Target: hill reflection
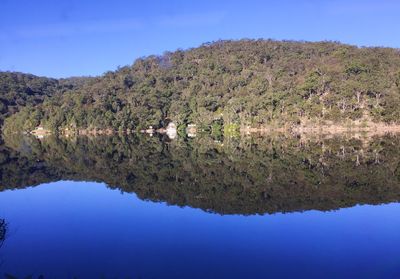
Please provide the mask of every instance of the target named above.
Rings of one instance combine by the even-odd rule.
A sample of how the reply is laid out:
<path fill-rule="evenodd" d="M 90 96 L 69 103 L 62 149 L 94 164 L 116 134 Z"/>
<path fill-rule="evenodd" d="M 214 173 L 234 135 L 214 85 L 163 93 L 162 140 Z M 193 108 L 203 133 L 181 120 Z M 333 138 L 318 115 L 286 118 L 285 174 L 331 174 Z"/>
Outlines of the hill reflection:
<path fill-rule="evenodd" d="M 104 182 L 111 188 L 116 188 L 129 193 L 136 193 L 142 200 L 163 201 L 174 205 L 194 207 L 221 214 L 258 214 L 312 210 L 330 210 L 362 204 L 376 204 L 400 201 L 400 148 L 400 138 L 396 136 L 362 137 L 313 138 L 307 139 L 299 137 L 277 135 L 272 136 L 241 138 L 226 138 L 220 142 L 208 137 L 200 137 L 188 140 L 167 141 L 159 138 L 141 137 L 79 137 L 72 139 L 63 139 L 51 137 L 40 140 L 28 137 L 6 139 L 0 150 L 0 190 L 17 189 L 53 181 L 64 180 L 91 181 Z"/>

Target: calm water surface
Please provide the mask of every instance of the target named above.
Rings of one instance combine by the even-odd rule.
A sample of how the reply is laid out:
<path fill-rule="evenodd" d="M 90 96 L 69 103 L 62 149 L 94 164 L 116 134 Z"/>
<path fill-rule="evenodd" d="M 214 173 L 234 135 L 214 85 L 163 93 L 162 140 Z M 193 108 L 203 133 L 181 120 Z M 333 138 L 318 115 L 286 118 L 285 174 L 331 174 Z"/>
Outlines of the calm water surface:
<path fill-rule="evenodd" d="M 1 167 L 2 187 L 0 194 L 0 218 L 6 220 L 6 235 L 0 250 L 0 271 L 18 277 L 75 278 L 400 278 L 400 272 L 400 230 L 399 177 L 397 173 L 397 138 L 384 138 L 368 143 L 352 140 L 306 144 L 296 142 L 283 148 L 280 143 L 232 143 L 228 150 L 216 141 L 200 151 L 197 145 L 153 142 L 154 144 L 107 139 L 94 141 L 81 139 L 73 144 L 69 141 L 39 142 L 34 140 L 4 147 Z"/>

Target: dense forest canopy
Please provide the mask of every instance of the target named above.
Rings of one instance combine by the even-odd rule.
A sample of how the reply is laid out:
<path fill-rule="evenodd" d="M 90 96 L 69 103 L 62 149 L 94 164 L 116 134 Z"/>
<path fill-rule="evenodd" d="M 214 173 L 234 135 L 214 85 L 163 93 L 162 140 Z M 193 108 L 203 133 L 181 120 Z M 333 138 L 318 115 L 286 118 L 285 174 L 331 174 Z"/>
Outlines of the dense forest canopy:
<path fill-rule="evenodd" d="M 19 107 L 32 106 L 41 103 L 45 97 L 53 95 L 58 86 L 58 80 L 42 77 L 38 77 L 33 75 L 20 73 L 6 72 L 0 72 L 0 104 L 1 122 L 6 117 L 18 111 Z"/>
<path fill-rule="evenodd" d="M 305 42 L 262 40 L 240 40 L 236 41 L 220 41 L 204 44 L 197 48 L 167 52 L 160 56 L 151 56 L 138 59 L 130 66 L 125 66 L 84 83 L 47 98 L 33 109 L 29 107 L 12 116 L 7 124 L 10 130 L 31 129 L 40 124 L 52 130 L 83 128 L 112 128 L 116 130 L 137 129 L 151 125 L 159 127 L 170 121 L 183 125 L 194 123 L 200 126 L 238 127 L 242 126 L 261 127 L 268 125 L 298 125 L 307 121 L 335 123 L 353 120 L 393 123 L 398 123 L 400 118 L 400 50 L 382 47 L 364 48 L 333 42 Z M 54 79 L 37 84 L 44 89 L 41 94 L 47 94 L 52 87 L 60 85 Z M 20 94 L 10 94 L 18 99 Z M 6 84 L 15 82 L 6 79 Z"/>
<path fill-rule="evenodd" d="M 80 77 L 76 77 L 65 79 L 56 79 L 15 72 L 0 72 L 0 124 L 2 124 L 5 118 L 19 111 L 23 107 L 33 112 L 33 107 L 43 102 L 47 98 L 81 86 L 89 78 Z"/>

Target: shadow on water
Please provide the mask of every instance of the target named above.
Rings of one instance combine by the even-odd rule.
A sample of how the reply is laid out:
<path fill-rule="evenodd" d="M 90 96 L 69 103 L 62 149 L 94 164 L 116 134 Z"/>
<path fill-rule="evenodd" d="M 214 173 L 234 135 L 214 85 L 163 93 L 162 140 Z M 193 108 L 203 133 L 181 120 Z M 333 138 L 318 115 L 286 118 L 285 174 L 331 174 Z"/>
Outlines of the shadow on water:
<path fill-rule="evenodd" d="M 7 232 L 8 226 L 8 225 L 5 219 L 0 218 L 0 249 L 1 249 L 6 239 Z M 3 261 L 0 257 L 0 267 L 2 266 L 3 262 Z"/>
<path fill-rule="evenodd" d="M 219 140 L 204 136 L 191 139 L 181 139 L 169 141 L 155 137 L 113 136 L 62 138 L 50 137 L 40 140 L 30 137 L 6 139 L 0 153 L 0 190 L 17 189 L 60 180 L 91 181 L 104 182 L 111 188 L 117 188 L 124 192 L 135 193 L 143 200 L 161 201 L 180 206 L 189 206 L 220 214 L 260 214 L 312 210 L 330 210 L 362 204 L 376 204 L 400 201 L 400 137 L 391 135 L 375 137 L 363 136 L 346 136 L 327 138 L 307 138 L 279 135 L 242 138 L 226 138 Z"/>
<path fill-rule="evenodd" d="M 4 242 L 6 238 L 7 228 L 7 224 L 5 220 L 0 218 L 0 248 L 2 247 Z"/>

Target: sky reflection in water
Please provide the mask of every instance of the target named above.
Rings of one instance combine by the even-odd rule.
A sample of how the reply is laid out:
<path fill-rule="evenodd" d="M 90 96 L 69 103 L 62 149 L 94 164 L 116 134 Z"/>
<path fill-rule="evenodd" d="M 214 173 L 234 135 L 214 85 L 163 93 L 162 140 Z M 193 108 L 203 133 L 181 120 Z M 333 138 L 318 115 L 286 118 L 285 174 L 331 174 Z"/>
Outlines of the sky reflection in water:
<path fill-rule="evenodd" d="M 47 278 L 99 278 L 103 275 L 107 278 L 231 278 L 304 277 L 396 277 L 400 275 L 400 264 L 398 258 L 400 219 L 400 206 L 396 203 L 377 206 L 360 206 L 328 212 L 312 211 L 297 213 L 243 216 L 239 215 L 219 215 L 188 207 L 169 206 L 164 203 L 157 203 L 139 200 L 134 194 L 122 194 L 117 190 L 111 190 L 99 183 L 61 181 L 22 190 L 0 192 L 0 214 L 9 224 L 8 236 L 0 252 L 1 265 L 0 270 L 17 276 L 38 275 L 42 274 Z"/>

